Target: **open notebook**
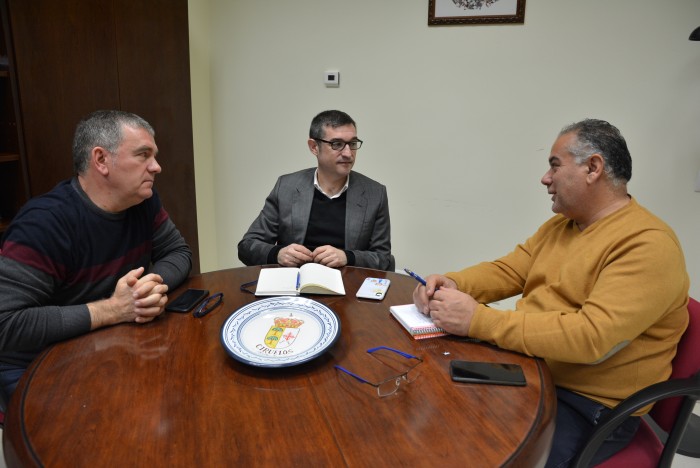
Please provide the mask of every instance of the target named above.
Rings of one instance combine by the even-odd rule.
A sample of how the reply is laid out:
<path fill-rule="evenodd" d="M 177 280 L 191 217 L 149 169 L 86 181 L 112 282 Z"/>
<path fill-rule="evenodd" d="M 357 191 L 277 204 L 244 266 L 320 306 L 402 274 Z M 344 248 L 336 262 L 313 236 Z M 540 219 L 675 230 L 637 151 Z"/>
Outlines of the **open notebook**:
<path fill-rule="evenodd" d="M 260 272 L 255 292 L 255 296 L 278 296 L 310 294 L 345 295 L 345 290 L 341 274 L 339 270 L 314 263 L 308 263 L 299 268 L 263 268 Z"/>

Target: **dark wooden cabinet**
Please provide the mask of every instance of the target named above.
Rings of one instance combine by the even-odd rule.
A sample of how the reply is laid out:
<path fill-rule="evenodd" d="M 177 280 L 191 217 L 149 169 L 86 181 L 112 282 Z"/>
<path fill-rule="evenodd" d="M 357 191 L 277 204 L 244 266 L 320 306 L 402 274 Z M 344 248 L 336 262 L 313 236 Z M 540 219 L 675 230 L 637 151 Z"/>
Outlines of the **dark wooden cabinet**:
<path fill-rule="evenodd" d="M 11 220 L 29 196 L 25 165 L 23 143 L 21 135 L 21 119 L 18 119 L 19 109 L 15 71 L 11 54 L 13 50 L 6 22 L 0 23 L 1 29 L 0 34 L 0 237 L 5 230 Z"/>
<path fill-rule="evenodd" d="M 194 272 L 199 272 L 199 263 L 193 154 L 187 7 L 187 0 L 0 0 L 12 47 L 20 106 L 24 151 L 19 160 L 26 162 L 27 193 L 32 196 L 47 192 L 58 182 L 72 176 L 71 144 L 75 126 L 80 119 L 94 110 L 113 108 L 134 112 L 149 121 L 155 129 L 162 173 L 156 178 L 156 186 L 166 209 L 193 250 Z"/>

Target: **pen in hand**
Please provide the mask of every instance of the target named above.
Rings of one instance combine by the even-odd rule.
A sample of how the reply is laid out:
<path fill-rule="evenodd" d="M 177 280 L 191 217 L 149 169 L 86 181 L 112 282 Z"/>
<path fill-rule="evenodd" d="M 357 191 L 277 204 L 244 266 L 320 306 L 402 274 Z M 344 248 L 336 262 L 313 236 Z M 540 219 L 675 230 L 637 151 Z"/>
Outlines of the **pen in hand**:
<path fill-rule="evenodd" d="M 424 279 L 419 275 L 407 268 L 404 268 L 404 271 L 423 285 L 427 287 L 426 280 Z M 435 287 L 435 292 L 439 290 L 439 287 Z"/>
<path fill-rule="evenodd" d="M 404 271 L 419 282 L 424 286 L 426 286 L 426 281 L 420 276 L 409 269 L 408 268 L 404 268 Z"/>

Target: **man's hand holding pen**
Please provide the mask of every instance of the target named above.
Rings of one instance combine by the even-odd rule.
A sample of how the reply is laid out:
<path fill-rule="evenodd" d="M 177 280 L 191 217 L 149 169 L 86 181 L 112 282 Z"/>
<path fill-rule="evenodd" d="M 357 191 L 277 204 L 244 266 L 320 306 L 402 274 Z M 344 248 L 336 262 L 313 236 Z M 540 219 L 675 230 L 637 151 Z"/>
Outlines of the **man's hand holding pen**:
<path fill-rule="evenodd" d="M 432 300 L 436 300 L 436 292 L 449 289 L 458 292 L 456 283 L 452 280 L 442 275 L 431 275 L 424 279 L 425 283 L 419 284 L 413 292 L 413 300 L 419 310 L 426 315 L 430 315 L 431 308 L 430 303 Z"/>
<path fill-rule="evenodd" d="M 411 275 L 421 283 L 416 288 L 413 293 L 413 300 L 418 309 L 423 313 L 430 316 L 434 323 L 453 335 L 467 336 L 472 317 L 479 303 L 469 295 L 458 290 L 455 282 L 443 275 L 430 275 L 425 280 L 425 286 L 418 275 Z"/>

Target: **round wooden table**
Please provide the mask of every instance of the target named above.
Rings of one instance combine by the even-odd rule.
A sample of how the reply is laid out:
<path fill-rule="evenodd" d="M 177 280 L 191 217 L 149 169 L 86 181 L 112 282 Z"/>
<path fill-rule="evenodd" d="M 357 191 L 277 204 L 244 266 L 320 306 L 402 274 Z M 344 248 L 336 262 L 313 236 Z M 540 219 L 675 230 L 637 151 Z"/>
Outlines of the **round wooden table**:
<path fill-rule="evenodd" d="M 190 279 L 170 296 L 174 298 L 188 286 L 224 293 L 224 304 L 202 318 L 167 312 L 149 325 L 124 324 L 97 331 L 50 347 L 31 364 L 10 401 L 2 437 L 7 466 L 200 466 L 204 467 L 227 466 L 536 466 L 544 464 L 551 446 L 557 397 L 544 361 L 450 336 L 414 341 L 389 312 L 389 305 L 410 303 L 416 281 L 404 275 L 351 267 L 341 269 L 347 296 L 306 296 L 330 307 L 340 318 L 341 333 L 334 345 L 317 358 L 299 365 L 272 369 L 246 365 L 230 357 L 221 344 L 221 325 L 235 310 L 260 298 L 240 291 L 239 285 L 257 278 L 260 267 L 246 267 L 207 273 Z M 365 350 L 377 346 L 388 346 L 422 357 L 418 378 L 388 397 L 380 398 L 373 387 L 361 383 L 334 369 L 336 363 L 376 382 L 395 370 L 377 363 Z M 451 359 L 516 363 L 522 365 L 528 384 L 524 387 L 454 383 L 448 374 Z M 354 297 L 365 277 L 389 278 L 392 282 L 385 299 L 379 302 Z"/>

